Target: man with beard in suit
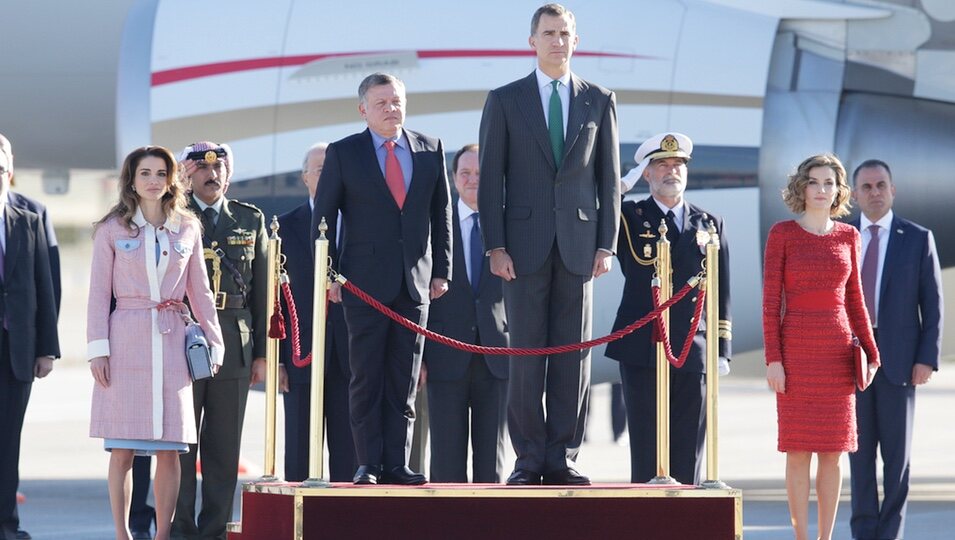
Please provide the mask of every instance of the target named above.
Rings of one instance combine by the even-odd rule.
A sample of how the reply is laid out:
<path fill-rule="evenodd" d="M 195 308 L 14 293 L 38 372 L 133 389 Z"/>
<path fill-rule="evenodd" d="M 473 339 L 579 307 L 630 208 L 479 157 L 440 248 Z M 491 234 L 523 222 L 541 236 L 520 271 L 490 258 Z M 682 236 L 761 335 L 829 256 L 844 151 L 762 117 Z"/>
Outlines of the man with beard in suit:
<path fill-rule="evenodd" d="M 685 200 L 684 195 L 687 183 L 687 167 L 693 148 L 692 141 L 685 135 L 673 132 L 653 136 L 638 148 L 634 159 L 639 164 L 622 179 L 626 191 L 642 177 L 650 186 L 650 197 L 638 202 L 624 202 L 621 211 L 623 225 L 616 252 L 626 281 L 613 329 L 618 330 L 652 311 L 651 281 L 656 271 L 653 265 L 661 220 L 665 221 L 671 252 L 672 280 L 675 290 L 700 272 L 705 256 L 703 245 L 709 241 L 708 226 L 713 223 L 720 238 L 719 267 L 719 351 L 721 371 L 728 373 L 731 335 L 728 246 L 721 218 Z M 691 332 L 694 336 L 685 364 L 680 368 L 670 367 L 670 476 L 683 484 L 699 484 L 705 435 L 705 358 L 706 340 L 704 319 L 696 329 L 690 326 L 696 304 L 686 298 L 669 309 L 669 335 L 671 343 L 677 348 Z M 656 345 L 651 338 L 652 326 L 648 325 L 608 345 L 605 356 L 619 361 L 629 428 L 632 483 L 645 483 L 657 476 L 656 439 Z"/>
<path fill-rule="evenodd" d="M 614 93 L 572 74 L 569 63 L 579 41 L 574 14 L 559 4 L 546 4 L 533 13 L 529 43 L 537 57 L 537 68 L 530 75 L 488 93 L 480 126 L 480 165 L 483 183 L 479 192 L 480 219 L 492 273 L 504 280 L 503 289 L 512 346 L 527 348 L 572 344 L 591 338 L 593 279 L 610 270 L 619 220 L 619 154 Z M 511 358 L 508 394 L 508 428 L 517 457 L 508 485 L 589 485 L 591 481 L 574 466 L 583 432 L 590 384 L 590 354 L 589 350 L 545 356 Z M 541 403 L 546 390 L 546 407 Z"/>

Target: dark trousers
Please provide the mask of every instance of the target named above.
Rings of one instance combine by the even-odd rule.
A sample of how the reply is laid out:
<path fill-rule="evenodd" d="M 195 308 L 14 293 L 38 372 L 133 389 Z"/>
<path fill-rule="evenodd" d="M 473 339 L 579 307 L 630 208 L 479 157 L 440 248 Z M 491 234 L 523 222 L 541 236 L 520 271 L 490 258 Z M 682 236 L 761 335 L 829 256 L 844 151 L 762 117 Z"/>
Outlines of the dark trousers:
<path fill-rule="evenodd" d="M 19 523 L 16 499 L 16 492 L 19 481 L 19 473 L 18 468 L 21 436 L 25 412 L 29 400 L 32 384 L 17 380 L 12 371 L 9 347 L 9 336 L 6 330 L 0 329 L 0 403 L 0 466 L 0 540 L 14 540 Z"/>
<path fill-rule="evenodd" d="M 427 385 L 430 415 L 431 455 L 430 482 L 468 483 L 467 465 L 469 436 L 472 449 L 472 478 L 475 483 L 500 483 L 503 472 L 504 440 L 506 417 L 506 380 L 495 378 L 488 368 L 483 355 L 473 353 L 467 374 L 463 379 L 447 381 L 428 379 Z"/>
<path fill-rule="evenodd" d="M 330 482 L 350 482 L 356 469 L 355 448 L 350 426 L 348 393 L 349 379 L 343 372 L 333 351 L 326 360 L 327 365 L 324 390 L 325 439 L 329 454 L 328 468 Z M 305 480 L 308 476 L 310 399 L 312 386 L 308 383 L 290 385 L 289 391 L 283 395 L 285 410 L 285 480 L 295 482 Z"/>
<path fill-rule="evenodd" d="M 614 383 L 611 387 L 611 423 L 613 438 L 615 442 L 621 437 L 626 427 L 626 406 L 624 400 L 623 387 L 622 383 Z"/>
<path fill-rule="evenodd" d="M 383 466 L 387 469 L 407 465 L 412 439 L 416 385 L 419 373 L 424 339 L 389 319 L 370 306 L 345 304 L 344 310 L 349 336 L 349 359 L 352 376 L 349 389 L 350 418 L 358 465 Z M 420 304 L 412 300 L 403 287 L 398 296 L 388 304 L 391 309 L 422 326 L 426 324 L 429 306 Z"/>
<path fill-rule="evenodd" d="M 149 532 L 155 517 L 155 509 L 147 503 L 151 478 L 151 456 L 136 456 L 133 461 L 132 472 L 132 486 L 131 503 L 128 520 L 130 531 L 140 531 Z"/>
<path fill-rule="evenodd" d="M 670 369 L 670 476 L 682 483 L 699 485 L 701 477 L 702 453 L 705 440 L 705 394 L 706 390 L 705 375 L 700 373 L 686 373 Z M 656 369 L 633 366 L 621 362 L 620 367 L 629 428 L 631 463 L 631 483 L 645 483 L 657 475 L 656 431 Z"/>
<path fill-rule="evenodd" d="M 544 473 L 566 468 L 575 458 L 584 433 L 585 416 L 582 411 L 590 381 L 590 350 L 546 356 L 515 356 L 510 359 L 508 391 L 508 429 L 517 458 L 515 468 Z M 556 244 L 543 266 L 534 273 L 520 275 L 517 279 L 502 283 L 509 328 L 511 347 L 538 347 L 575 343 L 591 338 L 592 277 L 573 274 L 563 265 Z M 546 395 L 546 411 L 541 399 Z"/>
<path fill-rule="evenodd" d="M 850 523 L 853 538 L 860 540 L 894 539 L 903 537 L 908 494 L 911 450 L 911 439 L 915 406 L 915 387 L 911 385 L 899 386 L 889 381 L 880 369 L 866 392 L 856 392 L 856 410 L 858 437 L 858 451 L 849 455 L 851 476 L 850 480 L 852 513 Z M 878 447 L 883 463 L 883 500 L 880 509 L 876 471 L 876 453 Z"/>
<path fill-rule="evenodd" d="M 199 435 L 199 445 L 190 445 L 190 453 L 180 454 L 181 476 L 180 490 L 173 527 L 176 537 L 226 540 L 226 523 L 232 519 L 233 502 L 237 481 L 241 435 L 248 393 L 249 380 L 241 377 L 228 379 L 207 379 L 193 383 L 195 413 Z M 197 450 L 201 452 L 202 470 L 202 508 L 196 518 L 196 499 L 197 485 L 196 470 Z"/>

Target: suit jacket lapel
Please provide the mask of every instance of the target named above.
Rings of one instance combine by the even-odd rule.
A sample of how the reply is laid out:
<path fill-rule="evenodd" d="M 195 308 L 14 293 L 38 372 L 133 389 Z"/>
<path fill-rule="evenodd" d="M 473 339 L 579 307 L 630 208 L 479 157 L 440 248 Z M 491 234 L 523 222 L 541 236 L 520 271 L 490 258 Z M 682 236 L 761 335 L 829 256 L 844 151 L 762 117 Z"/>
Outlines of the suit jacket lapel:
<path fill-rule="evenodd" d="M 532 73 L 522 81 L 518 105 L 526 120 L 532 134 L 537 141 L 548 162 L 552 167 L 556 168 L 544 113 L 539 90 L 537 84 L 536 71 Z"/>
<path fill-rule="evenodd" d="M 376 189 L 395 205 L 397 205 L 389 189 L 388 189 L 384 175 L 379 165 L 375 145 L 370 130 L 366 128 L 363 134 L 366 143 L 359 150 L 359 161 L 365 169 L 365 176 L 373 184 L 372 189 Z"/>
<path fill-rule="evenodd" d="M 404 129 L 403 131 L 408 141 L 412 157 L 412 177 L 408 187 L 405 204 L 414 197 L 416 197 L 415 192 L 425 189 L 426 182 L 422 180 L 415 181 L 417 177 L 427 168 L 420 161 L 421 157 L 419 153 L 425 150 L 424 146 L 419 139 L 416 133 Z M 389 197 L 391 195 L 389 190 Z"/>
<path fill-rule="evenodd" d="M 886 237 L 888 242 L 881 272 L 881 279 L 879 291 L 880 306 L 881 304 L 881 299 L 885 297 L 887 285 L 900 259 L 900 254 L 904 240 L 904 224 L 899 222 L 898 216 L 893 216 L 891 224 Z M 861 270 L 861 259 L 860 261 L 860 272 Z"/>
<path fill-rule="evenodd" d="M 4 271 L 3 275 L 4 281 L 8 281 L 14 269 L 16 262 L 19 257 L 20 241 L 20 237 L 22 233 L 22 226 L 19 226 L 21 216 L 19 210 L 7 203 L 5 210 L 5 239 L 6 241 L 4 255 Z"/>
<path fill-rule="evenodd" d="M 584 120 L 588 117 L 591 104 L 589 96 L 589 86 L 583 81 L 571 73 L 571 95 L 568 118 L 568 122 L 565 132 L 565 149 L 564 156 L 569 155 L 571 150 L 577 139 L 584 125 Z"/>
<path fill-rule="evenodd" d="M 312 213 L 310 204 L 307 202 L 297 208 L 292 217 L 292 230 L 290 234 L 296 235 L 298 244 L 304 246 L 309 246 L 310 242 L 310 230 Z M 304 249 L 308 254 L 311 263 L 314 262 L 314 249 Z"/>

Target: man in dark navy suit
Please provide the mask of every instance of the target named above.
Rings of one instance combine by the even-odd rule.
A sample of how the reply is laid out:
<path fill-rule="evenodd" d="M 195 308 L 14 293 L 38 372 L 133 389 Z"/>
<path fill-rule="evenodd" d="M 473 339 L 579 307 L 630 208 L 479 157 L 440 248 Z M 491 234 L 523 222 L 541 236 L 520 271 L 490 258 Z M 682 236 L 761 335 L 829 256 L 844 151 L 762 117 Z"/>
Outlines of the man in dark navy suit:
<path fill-rule="evenodd" d="M 283 251 L 286 256 L 285 267 L 290 279 L 293 298 L 297 309 L 302 358 L 308 356 L 311 347 L 313 316 L 314 262 L 314 246 L 310 241 L 310 231 L 315 194 L 325 159 L 328 144 L 323 142 L 313 145 L 306 154 L 302 171 L 302 179 L 309 192 L 309 200 L 298 207 L 278 218 Z M 340 304 L 329 303 L 325 359 L 324 404 L 326 436 L 329 452 L 330 480 L 334 482 L 349 482 L 356 468 L 354 444 L 349 421 L 348 404 L 348 387 L 350 376 L 348 362 L 347 329 Z M 280 358 L 283 369 L 287 372 L 288 390 L 284 395 L 285 413 L 285 480 L 300 481 L 308 477 L 311 366 L 297 367 L 292 363 L 291 334 L 287 339 L 280 342 Z M 289 321 L 287 308 L 283 302 L 287 322 Z"/>
<path fill-rule="evenodd" d="M 424 357 L 430 414 L 431 450 L 431 482 L 467 483 L 468 442 L 470 438 L 472 452 L 472 480 L 477 483 L 500 483 L 503 469 L 508 368 L 509 362 L 507 356 L 487 356 L 451 348 L 429 340 L 425 346 Z M 500 278 L 490 273 L 481 236 L 477 199 L 480 177 L 477 144 L 468 144 L 457 152 L 452 163 L 453 179 L 459 198 L 454 207 L 453 231 L 454 275 L 447 294 L 432 303 L 427 327 L 441 334 L 469 343 L 506 347 L 509 341 Z"/>
<path fill-rule="evenodd" d="M 312 222 L 312 241 L 317 237 L 321 218 L 328 220 L 329 253 L 334 267 L 358 287 L 403 316 L 424 326 L 427 322 L 429 303 L 446 292 L 451 274 L 451 203 L 442 141 L 404 128 L 406 97 L 404 84 L 391 74 L 375 73 L 365 78 L 359 86 L 359 111 L 369 128 L 329 145 L 317 192 Z M 353 480 L 356 484 L 386 483 L 410 485 L 426 483 L 426 477 L 407 468 L 413 426 L 416 385 L 420 369 L 423 338 L 396 324 L 352 294 L 342 298 L 341 286 L 336 283 L 329 290 L 330 301 L 342 302 L 349 335 L 349 363 L 352 374 L 349 391 L 350 416 L 358 465 Z M 341 212 L 344 238 L 339 237 L 335 217 Z"/>
<path fill-rule="evenodd" d="M 53 360 L 60 355 L 57 330 L 57 312 L 44 223 L 39 215 L 11 204 L 8 197 L 13 170 L 12 151 L 7 143 L 0 148 L 0 255 L 0 540 L 11 540 L 30 537 L 19 526 L 16 497 L 20 444 L 24 416 L 34 379 L 46 377 L 53 368 Z"/>
<path fill-rule="evenodd" d="M 858 451 L 850 454 L 852 516 L 850 523 L 853 538 L 860 540 L 903 538 L 907 501 L 916 386 L 927 383 L 938 368 L 943 325 L 941 275 L 934 238 L 931 231 L 896 215 L 892 210 L 896 190 L 888 164 L 879 160 L 866 160 L 853 173 L 853 197 L 861 207 L 861 216 L 851 223 L 861 230 L 863 252 L 861 270 L 864 295 L 883 364 L 866 392 L 857 392 L 856 410 L 858 431 Z M 883 499 L 880 507 L 876 474 L 876 451 L 878 447 L 883 461 Z"/>
<path fill-rule="evenodd" d="M 40 216 L 43 225 L 46 232 L 49 255 L 49 259 L 56 309 L 58 314 L 61 300 L 60 260 L 57 240 L 51 218 L 45 206 L 36 200 L 12 191 L 7 191 L 7 203 L 14 207 L 30 211 Z M 10 187 L 15 186 L 15 178 L 13 174 L 13 156 L 12 147 L 9 141 L 4 135 L 0 134 L 0 152 L 5 153 L 9 161 L 10 171 Z M 32 537 L 25 531 L 21 529 L 17 531 L 17 540 L 28 540 Z"/>

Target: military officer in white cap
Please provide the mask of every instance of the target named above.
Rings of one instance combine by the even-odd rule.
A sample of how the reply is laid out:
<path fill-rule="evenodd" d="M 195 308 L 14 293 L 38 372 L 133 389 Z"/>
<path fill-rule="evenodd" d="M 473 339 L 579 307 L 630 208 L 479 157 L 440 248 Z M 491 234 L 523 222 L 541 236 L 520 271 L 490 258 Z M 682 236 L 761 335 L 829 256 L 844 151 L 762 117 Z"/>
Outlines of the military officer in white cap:
<path fill-rule="evenodd" d="M 731 338 L 728 249 L 722 219 L 686 201 L 684 195 L 687 183 L 687 166 L 694 148 L 691 139 L 682 133 L 669 132 L 656 135 L 642 144 L 634 155 L 638 165 L 623 178 L 621 192 L 628 191 L 641 177 L 648 182 L 651 196 L 638 202 L 624 201 L 621 210 L 622 225 L 616 252 L 626 280 L 623 294 L 614 325 L 614 330 L 624 327 L 652 310 L 651 280 L 655 272 L 654 262 L 661 221 L 666 223 L 670 242 L 674 292 L 700 271 L 705 255 L 702 245 L 709 239 L 705 232 L 711 222 L 715 226 L 720 238 L 719 280 L 719 356 L 727 372 Z M 687 297 L 669 310 L 669 335 L 676 355 L 689 332 L 695 334 L 686 362 L 680 369 L 670 366 L 670 475 L 683 484 L 699 484 L 705 431 L 705 328 L 703 319 L 697 328 L 689 328 L 696 304 Z M 607 345 L 606 356 L 619 361 L 629 425 L 632 483 L 645 483 L 656 476 L 656 346 L 651 337 L 651 326 L 647 325 L 624 338 Z"/>

